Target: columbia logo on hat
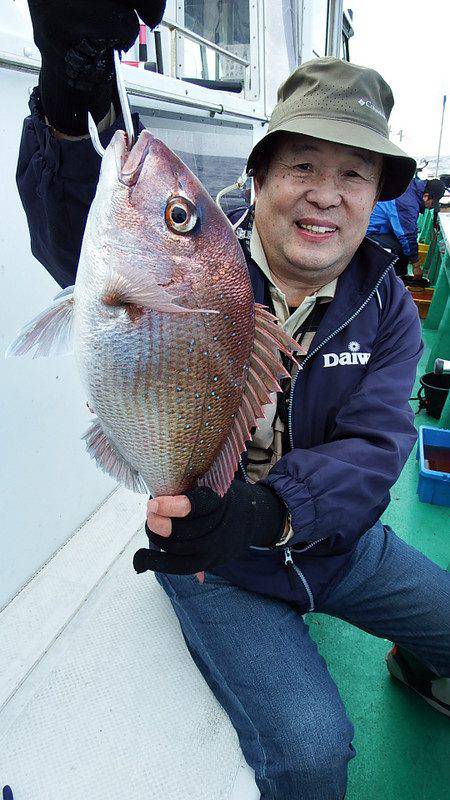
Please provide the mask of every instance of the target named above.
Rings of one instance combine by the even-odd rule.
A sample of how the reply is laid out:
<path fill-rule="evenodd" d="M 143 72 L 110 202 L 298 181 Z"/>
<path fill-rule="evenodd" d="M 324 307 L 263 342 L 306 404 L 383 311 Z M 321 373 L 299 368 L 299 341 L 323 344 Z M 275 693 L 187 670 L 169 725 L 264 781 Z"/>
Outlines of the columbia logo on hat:
<path fill-rule="evenodd" d="M 368 99 L 361 98 L 357 101 L 361 106 L 365 106 L 379 115 L 386 121 L 386 117 L 382 110 L 376 107 L 372 101 Z"/>

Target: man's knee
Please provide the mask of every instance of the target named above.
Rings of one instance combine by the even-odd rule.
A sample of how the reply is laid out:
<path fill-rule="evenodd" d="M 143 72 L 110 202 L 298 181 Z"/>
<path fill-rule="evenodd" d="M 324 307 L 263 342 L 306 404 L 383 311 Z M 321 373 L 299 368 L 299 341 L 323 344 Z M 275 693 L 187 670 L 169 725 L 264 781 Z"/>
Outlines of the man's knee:
<path fill-rule="evenodd" d="M 352 745 L 353 727 L 343 713 L 331 722 L 329 715 L 325 715 L 329 724 L 322 725 L 320 720 L 314 720 L 314 725 L 287 726 L 282 730 L 278 731 L 269 749 L 271 754 L 267 764 L 267 774 L 274 791 L 274 798 L 294 795 L 316 798 L 325 797 L 329 800 L 340 800 L 344 797 L 347 781 L 347 771 L 348 763 L 355 753 Z"/>

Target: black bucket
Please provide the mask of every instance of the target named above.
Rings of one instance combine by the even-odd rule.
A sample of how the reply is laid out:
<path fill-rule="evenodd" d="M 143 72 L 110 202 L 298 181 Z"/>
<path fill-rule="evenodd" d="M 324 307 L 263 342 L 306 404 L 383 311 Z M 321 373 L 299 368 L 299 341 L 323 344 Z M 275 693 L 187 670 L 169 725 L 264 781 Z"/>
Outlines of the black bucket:
<path fill-rule="evenodd" d="M 421 386 L 418 393 L 419 405 L 418 413 L 424 408 L 428 415 L 436 419 L 439 419 L 450 389 L 450 374 L 440 375 L 431 372 L 423 375 L 420 379 Z"/>

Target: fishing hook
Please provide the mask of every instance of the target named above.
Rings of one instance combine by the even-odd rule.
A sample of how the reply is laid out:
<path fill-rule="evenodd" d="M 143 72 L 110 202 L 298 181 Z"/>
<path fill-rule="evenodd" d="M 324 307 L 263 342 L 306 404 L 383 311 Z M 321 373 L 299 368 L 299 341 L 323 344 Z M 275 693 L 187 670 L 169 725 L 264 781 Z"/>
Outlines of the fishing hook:
<path fill-rule="evenodd" d="M 125 129 L 127 135 L 129 151 L 134 146 L 135 139 L 130 107 L 127 93 L 122 71 L 119 52 L 115 49 L 113 55 L 115 73 L 120 106 L 124 121 Z M 90 111 L 88 111 L 88 127 L 94 148 L 99 155 L 103 158 L 105 150 L 100 141 L 98 130 L 96 124 Z"/>
<path fill-rule="evenodd" d="M 130 107 L 121 65 L 119 54 L 116 49 L 114 52 L 114 62 L 117 86 L 120 104 L 125 126 L 125 130 L 127 134 L 129 150 L 131 150 L 135 141 L 134 130 L 132 120 Z"/>

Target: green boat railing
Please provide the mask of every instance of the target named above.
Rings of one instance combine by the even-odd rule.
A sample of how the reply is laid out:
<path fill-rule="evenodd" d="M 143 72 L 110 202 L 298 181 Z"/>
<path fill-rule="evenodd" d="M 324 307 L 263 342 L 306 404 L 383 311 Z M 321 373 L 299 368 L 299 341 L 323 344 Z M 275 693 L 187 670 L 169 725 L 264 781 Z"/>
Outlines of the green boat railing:
<path fill-rule="evenodd" d="M 429 278 L 431 283 L 435 283 L 433 298 L 426 318 L 423 327 L 437 332 L 433 342 L 427 364 L 426 371 L 433 372 L 436 358 L 450 359 L 450 213 L 439 213 L 439 231 L 434 237 L 427 256 L 429 260 Z M 450 428 L 450 393 L 448 394 L 439 422 L 440 427 Z"/>
<path fill-rule="evenodd" d="M 430 244 L 433 236 L 434 214 L 434 210 L 427 209 L 419 216 L 417 225 L 418 227 L 418 242 L 426 244 Z"/>

